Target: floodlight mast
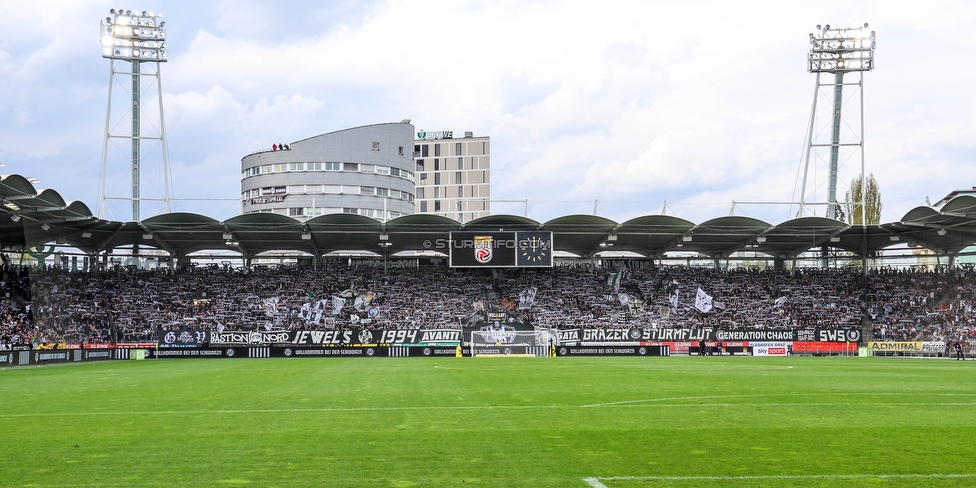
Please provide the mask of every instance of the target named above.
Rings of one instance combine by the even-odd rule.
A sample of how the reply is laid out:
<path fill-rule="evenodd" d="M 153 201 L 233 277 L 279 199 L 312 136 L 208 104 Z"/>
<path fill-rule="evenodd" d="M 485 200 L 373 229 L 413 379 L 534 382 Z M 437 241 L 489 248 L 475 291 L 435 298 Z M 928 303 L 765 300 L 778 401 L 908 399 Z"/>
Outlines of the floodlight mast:
<path fill-rule="evenodd" d="M 168 61 L 168 52 L 165 37 L 165 21 L 161 21 L 162 13 L 112 9 L 109 14 L 100 24 L 102 56 L 110 60 L 109 97 L 103 143 L 101 175 L 99 185 L 99 195 L 98 218 L 104 218 L 106 201 L 105 188 L 109 140 L 114 137 L 131 139 L 131 181 L 132 221 L 140 221 L 141 147 L 141 139 L 159 139 L 162 149 L 165 193 L 163 199 L 166 211 L 170 211 L 169 169 L 163 110 L 159 63 Z M 110 128 L 113 80 L 116 74 L 116 61 L 128 61 L 131 65 L 131 135 L 112 135 Z M 155 76 L 158 90 L 159 114 L 159 137 L 146 137 L 141 134 L 141 76 Z M 155 73 L 144 73 L 141 68 L 142 63 L 155 63 Z"/>
<path fill-rule="evenodd" d="M 803 178 L 801 187 L 798 217 L 803 215 L 806 193 L 806 184 L 809 167 L 810 154 L 814 147 L 826 145 L 830 147 L 830 159 L 827 218 L 836 219 L 838 206 L 836 195 L 839 150 L 842 145 L 858 147 L 861 157 L 861 223 L 865 223 L 866 212 L 865 207 L 865 168 L 863 144 L 864 139 L 863 76 L 859 76 L 857 83 L 860 99 L 860 139 L 854 144 L 841 144 L 840 133 L 842 117 L 844 74 L 871 71 L 874 67 L 874 52 L 876 45 L 876 31 L 868 31 L 868 24 L 864 23 L 862 27 L 833 28 L 829 25 L 817 27 L 818 33 L 810 34 L 810 51 L 808 55 L 808 71 L 817 75 L 805 155 Z M 816 144 L 814 140 L 814 128 L 818 95 L 822 84 L 830 87 L 831 83 L 822 83 L 822 77 L 826 74 L 833 74 L 833 116 L 830 144 Z"/>

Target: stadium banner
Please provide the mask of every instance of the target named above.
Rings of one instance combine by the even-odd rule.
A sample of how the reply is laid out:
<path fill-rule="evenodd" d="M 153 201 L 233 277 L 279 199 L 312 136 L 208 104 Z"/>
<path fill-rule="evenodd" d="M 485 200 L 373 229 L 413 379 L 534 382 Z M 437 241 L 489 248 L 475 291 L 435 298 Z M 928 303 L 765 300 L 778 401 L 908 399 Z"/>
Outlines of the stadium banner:
<path fill-rule="evenodd" d="M 14 357 L 15 353 L 11 351 L 0 351 L 0 366 L 14 365 Z"/>
<path fill-rule="evenodd" d="M 105 348 L 101 349 L 85 349 L 83 352 L 83 356 L 82 360 L 87 361 L 91 361 L 108 360 L 115 359 L 113 349 Z"/>
<path fill-rule="evenodd" d="M 570 346 L 576 346 L 580 344 L 582 335 L 582 329 L 555 329 L 559 345 Z"/>
<path fill-rule="evenodd" d="M 560 346 L 556 348 L 556 355 L 559 356 L 670 356 L 670 347 L 660 345 L 658 346 L 611 347 L 564 346 Z"/>
<path fill-rule="evenodd" d="M 220 358 L 249 357 L 248 347 L 228 347 L 224 348 L 212 347 L 202 348 L 186 348 L 159 349 L 155 351 L 154 357 L 158 359 L 191 358 Z"/>
<path fill-rule="evenodd" d="M 890 352 L 902 353 L 906 352 L 919 353 L 923 352 L 923 342 L 887 342 L 873 341 L 868 343 L 868 347 L 874 354 Z"/>
<path fill-rule="evenodd" d="M 359 345 L 396 345 L 416 347 L 456 347 L 462 341 L 462 331 L 458 329 L 344 329 L 338 330 L 262 331 L 237 331 L 209 332 L 210 345 L 283 345 L 287 344 L 303 346 L 336 347 Z"/>
<path fill-rule="evenodd" d="M 786 342 L 752 342 L 750 344 L 754 356 L 787 356 L 790 347 L 792 343 Z"/>
<path fill-rule="evenodd" d="M 38 364 L 67 362 L 72 360 L 71 353 L 66 350 L 36 350 L 31 356 L 31 364 Z"/>
<path fill-rule="evenodd" d="M 286 358 L 301 357 L 387 357 L 390 348 L 384 347 L 316 347 L 289 346 L 285 347 L 271 347 L 271 357 L 282 357 Z"/>
<path fill-rule="evenodd" d="M 162 348 L 199 347 L 210 342 L 210 332 L 201 330 L 178 329 L 167 331 L 159 331 L 157 335 L 157 347 Z"/>
<path fill-rule="evenodd" d="M 941 341 L 922 341 L 922 348 L 923 352 L 928 353 L 940 354 L 945 352 L 947 348 L 946 343 Z"/>
<path fill-rule="evenodd" d="M 772 342 L 792 342 L 796 341 L 813 342 L 858 342 L 862 339 L 860 330 L 836 329 L 808 329 L 786 330 L 734 330 L 717 330 L 713 338 L 722 341 L 749 341 Z"/>
<path fill-rule="evenodd" d="M 812 355 L 823 354 L 855 354 L 858 350 L 858 343 L 854 342 L 831 342 L 809 341 L 794 341 L 793 346 L 794 354 Z"/>

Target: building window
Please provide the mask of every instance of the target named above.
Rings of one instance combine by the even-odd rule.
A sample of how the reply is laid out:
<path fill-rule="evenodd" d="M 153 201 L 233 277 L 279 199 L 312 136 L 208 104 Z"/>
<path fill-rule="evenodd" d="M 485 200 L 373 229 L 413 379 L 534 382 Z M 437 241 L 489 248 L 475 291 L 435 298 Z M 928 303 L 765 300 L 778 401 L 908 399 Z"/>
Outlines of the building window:
<path fill-rule="evenodd" d="M 279 163 L 273 165 L 273 171 L 276 172 L 283 172 L 287 170 L 288 166 L 286 163 Z"/>
<path fill-rule="evenodd" d="M 434 173 L 434 185 L 440 185 L 440 173 Z"/>
<path fill-rule="evenodd" d="M 433 198 L 440 198 L 440 193 L 439 191 L 440 187 L 434 187 L 434 193 Z"/>
<path fill-rule="evenodd" d="M 359 171 L 359 167 L 358 163 L 342 163 L 343 165 L 342 167 L 343 171 L 357 172 Z"/>
<path fill-rule="evenodd" d="M 420 172 L 425 170 L 424 169 L 424 160 L 419 158 L 416 162 L 416 171 Z"/>
<path fill-rule="evenodd" d="M 289 171 L 300 171 L 304 170 L 304 163 L 298 162 L 296 163 L 289 163 L 288 167 Z"/>
<path fill-rule="evenodd" d="M 403 156 L 404 154 L 404 148 L 403 146 L 399 146 L 398 149 L 398 155 Z"/>
<path fill-rule="evenodd" d="M 458 160 L 458 168 L 456 168 L 460 170 L 463 169 L 463 157 L 459 157 Z"/>
<path fill-rule="evenodd" d="M 416 189 L 417 193 L 417 198 L 424 198 L 425 192 L 425 188 L 421 187 L 419 187 Z"/>
<path fill-rule="evenodd" d="M 463 198 L 463 186 L 458 186 L 458 198 Z M 459 203 L 460 205 L 460 202 Z"/>
<path fill-rule="evenodd" d="M 342 191 L 341 185 L 324 185 L 323 188 L 323 193 L 332 194 L 338 194 L 342 192 L 341 189 Z"/>
<path fill-rule="evenodd" d="M 428 210 L 427 201 L 421 201 L 420 204 L 420 212 L 427 212 Z"/>
<path fill-rule="evenodd" d="M 429 145 L 425 144 L 421 146 L 421 156 L 424 157 L 428 157 L 429 155 Z"/>
<path fill-rule="evenodd" d="M 461 202 L 460 200 L 456 202 L 456 210 L 459 212 L 463 211 L 462 210 L 462 200 Z"/>
<path fill-rule="evenodd" d="M 341 163 L 337 162 L 327 162 L 323 164 L 326 171 L 341 171 Z M 317 165 L 317 169 L 322 170 L 322 163 L 309 163 Z"/>
<path fill-rule="evenodd" d="M 434 144 L 434 156 L 437 157 L 441 155 L 441 144 Z"/>
<path fill-rule="evenodd" d="M 289 208 L 288 211 L 289 216 L 303 216 L 304 214 L 304 208 Z"/>
<path fill-rule="evenodd" d="M 373 187 L 365 186 L 361 186 L 360 189 L 360 194 L 363 195 L 374 195 L 375 193 L 375 188 Z"/>
<path fill-rule="evenodd" d="M 359 171 L 362 172 L 367 173 L 371 173 L 375 172 L 375 165 L 369 164 L 360 164 L 359 167 Z"/>
<path fill-rule="evenodd" d="M 441 210 L 440 200 L 435 200 L 434 203 L 434 211 L 437 212 Z"/>
<path fill-rule="evenodd" d="M 422 185 L 426 181 L 427 177 L 427 173 L 420 173 L 419 179 Z"/>
<path fill-rule="evenodd" d="M 459 184 L 458 185 L 462 184 L 462 173 L 459 171 L 458 170 L 455 174 L 456 176 L 455 181 L 456 179 L 455 184 Z"/>
<path fill-rule="evenodd" d="M 376 196 L 381 196 L 385 197 L 389 196 L 389 189 L 385 188 L 376 188 Z"/>
<path fill-rule="evenodd" d="M 378 174 L 383 175 L 390 175 L 390 168 L 385 166 L 376 166 L 374 171 Z"/>
<path fill-rule="evenodd" d="M 373 141 L 372 144 L 372 150 L 375 151 L 379 151 L 380 149 L 380 143 L 377 141 Z"/>
<path fill-rule="evenodd" d="M 356 214 L 358 213 L 358 209 L 354 208 L 343 208 L 343 213 L 352 214 Z"/>

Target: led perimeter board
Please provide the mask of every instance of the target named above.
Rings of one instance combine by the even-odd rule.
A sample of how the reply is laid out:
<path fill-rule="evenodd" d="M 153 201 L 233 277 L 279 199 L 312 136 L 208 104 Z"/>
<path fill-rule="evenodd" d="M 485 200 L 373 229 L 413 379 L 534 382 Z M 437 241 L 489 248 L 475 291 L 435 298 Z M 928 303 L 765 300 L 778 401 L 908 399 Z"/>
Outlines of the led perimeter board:
<path fill-rule="evenodd" d="M 450 267 L 476 268 L 553 267 L 553 244 L 551 231 L 523 231 L 465 232 L 451 232 L 450 237 L 450 246 L 449 261 Z"/>

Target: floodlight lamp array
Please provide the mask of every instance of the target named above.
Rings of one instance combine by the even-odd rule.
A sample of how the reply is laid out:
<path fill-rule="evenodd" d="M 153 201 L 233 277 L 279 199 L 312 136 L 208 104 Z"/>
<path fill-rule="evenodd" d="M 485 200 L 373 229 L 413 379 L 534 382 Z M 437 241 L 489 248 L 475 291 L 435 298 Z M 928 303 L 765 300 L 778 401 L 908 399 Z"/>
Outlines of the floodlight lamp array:
<path fill-rule="evenodd" d="M 842 72 L 869 71 L 874 69 L 874 51 L 876 47 L 876 31 L 867 31 L 868 26 L 866 22 L 862 27 L 853 28 L 849 26 L 841 28 L 833 28 L 829 25 L 822 27 L 818 25 L 819 33 L 810 34 L 810 42 L 811 46 L 808 58 L 808 71 L 813 72 L 828 72 L 835 73 Z"/>
<path fill-rule="evenodd" d="M 100 24 L 102 52 L 103 57 L 113 59 L 163 62 L 167 61 L 168 51 L 165 39 L 165 21 L 161 21 L 162 14 L 144 11 L 119 10 L 111 9 L 110 14 Z"/>

